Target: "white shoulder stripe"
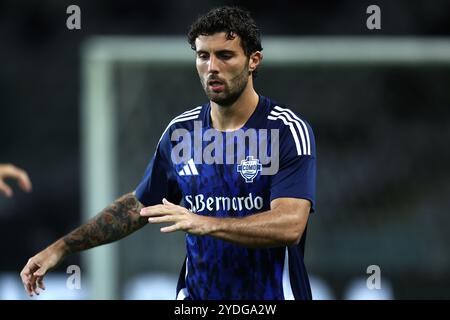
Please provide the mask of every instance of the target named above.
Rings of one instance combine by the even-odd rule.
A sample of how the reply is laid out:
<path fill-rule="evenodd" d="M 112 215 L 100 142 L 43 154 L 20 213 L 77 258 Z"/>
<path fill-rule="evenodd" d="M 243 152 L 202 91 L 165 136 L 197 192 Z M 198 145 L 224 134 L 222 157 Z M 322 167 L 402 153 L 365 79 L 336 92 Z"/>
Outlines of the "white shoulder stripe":
<path fill-rule="evenodd" d="M 178 119 L 189 116 L 194 115 L 200 114 L 201 112 L 202 106 L 199 106 L 195 108 L 190 110 L 186 111 L 172 119 L 171 122 L 172 122 Z"/>
<path fill-rule="evenodd" d="M 296 127 L 300 136 L 303 148 L 303 154 L 307 155 L 310 154 L 308 151 L 307 145 L 303 131 L 299 122 L 291 117 L 290 114 L 284 111 L 282 112 L 277 112 L 273 110 L 270 113 L 271 115 L 278 116 L 282 115 L 285 116 L 288 121 L 294 124 L 295 124 Z"/>
<path fill-rule="evenodd" d="M 180 117 L 181 117 L 181 116 L 190 114 L 196 112 L 196 111 L 200 112 L 202 108 L 202 106 L 199 106 L 195 108 L 184 112 L 180 115 L 175 118 Z"/>
<path fill-rule="evenodd" d="M 194 110 L 192 111 L 186 112 L 178 116 L 173 119 L 172 120 L 171 122 L 184 117 L 195 115 L 197 115 L 201 113 L 201 110 Z"/>
<path fill-rule="evenodd" d="M 268 118 L 270 120 L 276 120 L 281 119 L 285 125 L 289 126 L 290 130 L 296 145 L 297 153 L 298 155 L 302 155 L 301 147 L 299 142 L 297 133 L 292 123 L 288 121 L 287 120 L 284 115 L 274 116 L 269 115 Z"/>
<path fill-rule="evenodd" d="M 301 119 L 296 115 L 290 109 L 286 108 L 282 108 L 278 106 L 273 107 L 277 110 L 281 111 L 285 111 L 289 113 L 293 118 L 297 120 L 302 124 L 305 134 L 307 142 L 308 154 L 311 155 L 311 146 L 308 128 L 307 127 L 304 121 Z"/>
<path fill-rule="evenodd" d="M 201 107 L 201 106 L 197 108 L 196 109 L 200 108 L 200 110 L 194 111 L 189 111 L 188 110 L 189 114 L 182 114 L 179 116 L 175 118 L 168 124 L 166 128 L 163 132 L 158 142 L 158 146 L 162 138 L 170 127 L 171 126 L 176 123 L 185 121 L 190 120 L 196 119 L 198 118 L 201 111 Z"/>
<path fill-rule="evenodd" d="M 175 123 L 184 121 L 198 118 L 200 112 L 196 113 L 190 114 L 189 115 L 181 116 L 174 118 L 169 124 L 169 126 Z"/>
<path fill-rule="evenodd" d="M 197 113 L 196 115 L 184 117 L 185 118 L 176 118 L 170 122 L 164 131 L 159 140 L 159 143 L 166 132 L 170 127 L 171 126 L 176 123 L 185 121 L 190 120 L 197 119 L 199 115 Z"/>

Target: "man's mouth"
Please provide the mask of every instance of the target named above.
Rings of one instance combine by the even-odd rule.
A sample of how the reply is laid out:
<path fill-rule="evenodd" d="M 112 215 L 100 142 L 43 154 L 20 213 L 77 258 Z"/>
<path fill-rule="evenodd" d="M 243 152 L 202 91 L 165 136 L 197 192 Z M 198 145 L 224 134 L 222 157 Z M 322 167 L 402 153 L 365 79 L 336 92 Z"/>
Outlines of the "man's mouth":
<path fill-rule="evenodd" d="M 218 80 L 209 80 L 208 82 L 208 86 L 214 91 L 222 91 L 224 86 L 224 83 L 222 81 Z"/>

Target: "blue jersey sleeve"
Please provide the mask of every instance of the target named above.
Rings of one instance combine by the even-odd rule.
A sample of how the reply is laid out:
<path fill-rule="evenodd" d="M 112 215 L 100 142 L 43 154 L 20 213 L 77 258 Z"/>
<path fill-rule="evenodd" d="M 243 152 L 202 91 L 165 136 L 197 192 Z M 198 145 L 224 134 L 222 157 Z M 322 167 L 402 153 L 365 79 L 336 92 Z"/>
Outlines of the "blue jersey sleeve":
<path fill-rule="evenodd" d="M 162 203 L 162 199 L 165 198 L 171 202 L 177 204 L 181 201 L 181 194 L 175 177 L 173 173 L 170 154 L 171 146 L 169 138 L 168 129 L 163 135 L 151 160 L 147 167 L 143 178 L 136 189 L 135 194 L 138 200 L 145 206 L 149 206 Z"/>
<path fill-rule="evenodd" d="M 270 200 L 283 197 L 308 199 L 311 203 L 311 212 L 315 211 L 316 168 L 316 152 L 314 135 L 312 130 L 308 123 L 304 120 L 297 126 L 287 127 L 286 125 L 280 132 L 279 155 L 280 159 L 278 172 L 272 176 L 270 189 L 271 193 Z"/>

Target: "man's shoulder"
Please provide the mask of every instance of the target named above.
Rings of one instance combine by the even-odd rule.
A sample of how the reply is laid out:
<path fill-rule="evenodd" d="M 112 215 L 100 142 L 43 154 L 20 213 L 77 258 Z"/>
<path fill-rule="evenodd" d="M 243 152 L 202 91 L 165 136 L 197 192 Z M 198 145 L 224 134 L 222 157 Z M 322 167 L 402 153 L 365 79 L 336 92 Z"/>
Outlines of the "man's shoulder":
<path fill-rule="evenodd" d="M 267 121 L 268 127 L 278 129 L 282 145 L 294 145 L 298 155 L 311 155 L 312 151 L 312 146 L 314 143 L 314 136 L 312 128 L 308 122 L 308 121 L 292 108 L 288 106 L 275 102 L 271 101 L 267 114 Z"/>
<path fill-rule="evenodd" d="M 207 104 L 203 104 L 191 109 L 189 109 L 171 119 L 166 128 L 164 132 L 165 133 L 174 129 L 180 128 L 184 128 L 189 129 L 189 127 L 193 126 L 194 121 L 202 120 L 202 117 L 207 107 Z"/>
<path fill-rule="evenodd" d="M 290 107 L 271 100 L 266 112 L 268 123 L 273 123 L 273 125 L 281 129 L 285 130 L 289 130 L 290 126 L 294 125 L 294 126 L 298 125 L 310 128 L 310 125 L 306 119 L 299 113 L 295 109 Z"/>
<path fill-rule="evenodd" d="M 162 133 L 160 138 L 158 144 L 162 141 L 165 143 L 170 141 L 170 136 L 174 130 L 179 129 L 185 129 L 191 131 L 194 125 L 194 121 L 201 121 L 206 108 L 207 108 L 207 103 L 188 110 L 176 116 L 170 120 L 165 129 Z"/>
<path fill-rule="evenodd" d="M 188 110 L 178 115 L 172 119 L 169 123 L 167 127 L 170 128 L 177 128 L 192 125 L 192 123 L 196 120 L 200 120 L 207 105 L 200 105 L 196 107 Z"/>

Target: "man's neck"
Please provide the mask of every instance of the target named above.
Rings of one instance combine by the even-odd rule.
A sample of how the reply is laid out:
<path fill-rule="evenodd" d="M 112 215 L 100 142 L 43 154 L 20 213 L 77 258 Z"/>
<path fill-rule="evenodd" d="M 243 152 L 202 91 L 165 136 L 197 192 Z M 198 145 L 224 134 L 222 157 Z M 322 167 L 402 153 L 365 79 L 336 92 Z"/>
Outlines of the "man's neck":
<path fill-rule="evenodd" d="M 211 101 L 211 115 L 212 125 L 216 130 L 223 131 L 230 131 L 237 130 L 243 127 L 244 125 L 254 112 L 257 106 L 259 98 L 258 95 L 253 88 L 253 86 L 248 86 L 238 99 L 230 106 L 221 106 Z"/>

